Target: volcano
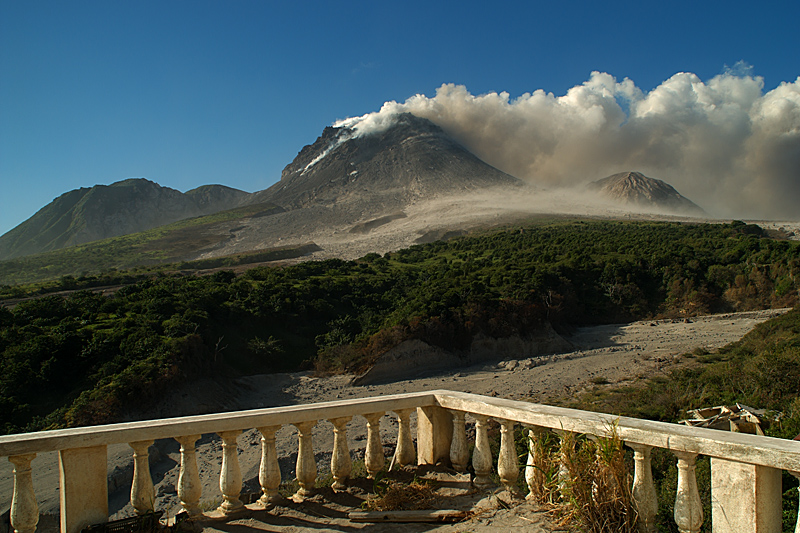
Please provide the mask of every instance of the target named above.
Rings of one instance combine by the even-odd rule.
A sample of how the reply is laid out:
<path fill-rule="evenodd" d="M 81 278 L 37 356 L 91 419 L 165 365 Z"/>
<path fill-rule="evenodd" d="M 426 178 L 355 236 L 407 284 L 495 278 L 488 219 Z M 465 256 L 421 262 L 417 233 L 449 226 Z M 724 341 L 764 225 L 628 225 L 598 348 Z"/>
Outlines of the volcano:
<path fill-rule="evenodd" d="M 380 132 L 361 134 L 353 127 L 327 127 L 314 143 L 303 148 L 292 162 L 284 168 L 280 181 L 268 189 L 254 195 L 253 201 L 273 203 L 287 209 L 328 206 L 354 203 L 376 216 L 386 211 L 402 210 L 407 205 L 422 199 L 427 200 L 438 196 L 469 192 L 497 186 L 519 186 L 522 182 L 482 161 L 455 141 L 440 128 L 428 120 L 405 113 L 397 115 L 392 125 Z"/>
<path fill-rule="evenodd" d="M 590 191 L 596 192 L 601 198 L 628 206 L 661 212 L 689 215 L 703 215 L 704 211 L 690 200 L 683 196 L 675 189 L 664 181 L 648 177 L 639 172 L 621 172 L 590 183 L 587 187 Z"/>

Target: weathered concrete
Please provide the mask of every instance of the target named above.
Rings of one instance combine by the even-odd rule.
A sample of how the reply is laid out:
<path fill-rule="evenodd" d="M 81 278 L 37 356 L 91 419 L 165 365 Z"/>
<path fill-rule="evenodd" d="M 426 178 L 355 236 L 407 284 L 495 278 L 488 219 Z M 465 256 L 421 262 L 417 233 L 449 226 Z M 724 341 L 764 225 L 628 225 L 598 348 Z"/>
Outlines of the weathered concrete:
<path fill-rule="evenodd" d="M 107 455 L 106 446 L 97 446 L 60 450 L 59 455 L 61 498 L 61 533 L 77 533 L 88 525 L 106 522 L 108 518 L 107 466 Z"/>
<path fill-rule="evenodd" d="M 172 437 L 181 441 L 182 481 L 178 485 L 178 495 L 184 506 L 197 514 L 196 471 L 193 447 L 200 434 L 217 433 L 224 439 L 220 485 L 225 501 L 219 513 L 236 514 L 244 507 L 239 499 L 242 482 L 239 470 L 236 437 L 243 429 L 260 428 L 265 437 L 262 443 L 265 464 L 258 478 L 264 495 L 259 506 L 272 505 L 271 498 L 280 479 L 274 447 L 274 432 L 283 425 L 293 424 L 300 430 L 297 475 L 306 498 L 312 491 L 317 471 L 310 433 L 317 420 L 344 420 L 357 414 L 367 418 L 369 444 L 365 461 L 372 476 L 385 465 L 379 432 L 380 416 L 389 410 L 399 414 L 400 463 L 404 463 L 414 450 L 404 422 L 412 410 L 417 410 L 417 463 L 449 465 L 452 456 L 461 467 L 465 437 L 461 415 L 454 419 L 454 411 L 467 414 L 476 421 L 476 442 L 473 454 L 474 484 L 479 487 L 490 486 L 493 460 L 487 436 L 489 418 L 501 423 L 500 480 L 512 490 L 519 470 L 511 436 L 514 425 L 520 423 L 540 431 L 553 430 L 565 435 L 572 433 L 606 436 L 612 431 L 629 446 L 637 450 L 634 494 L 641 500 L 640 511 L 652 519 L 652 477 L 649 473 L 649 448 L 656 447 L 672 451 L 678 459 L 679 477 L 674 518 L 683 531 L 697 532 L 702 518 L 693 465 L 698 454 L 711 456 L 715 500 L 714 531 L 771 531 L 780 526 L 780 469 L 800 473 L 800 442 L 635 419 L 443 390 L 427 392 L 168 419 L 0 437 L 0 456 L 11 456 L 19 465 L 19 484 L 15 489 L 16 521 L 24 531 L 33 528 L 35 499 L 24 454 L 60 450 L 62 532 L 74 533 L 86 525 L 107 520 L 106 444 L 130 442 L 137 454 L 137 466 L 131 498 L 139 511 L 146 511 L 151 488 L 147 463 L 147 444 L 156 439 Z M 337 480 L 344 485 L 348 473 L 346 465 L 337 463 Z M 345 441 L 340 441 L 339 459 L 348 454 Z"/>
<path fill-rule="evenodd" d="M 446 464 L 450 464 L 450 451 L 453 427 L 452 416 L 449 411 L 435 406 L 418 407 L 417 440 L 418 464 L 435 464 L 442 462 Z"/>
<path fill-rule="evenodd" d="M 711 493 L 713 533 L 779 533 L 782 529 L 782 487 L 781 470 L 772 468 L 711 457 Z"/>

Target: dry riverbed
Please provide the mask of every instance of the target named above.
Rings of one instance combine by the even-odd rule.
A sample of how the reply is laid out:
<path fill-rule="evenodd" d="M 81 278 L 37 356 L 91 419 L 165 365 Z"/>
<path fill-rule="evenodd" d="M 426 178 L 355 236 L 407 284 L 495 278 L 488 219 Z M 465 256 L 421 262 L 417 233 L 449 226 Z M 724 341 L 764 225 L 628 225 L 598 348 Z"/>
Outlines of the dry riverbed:
<path fill-rule="evenodd" d="M 350 386 L 351 376 L 318 377 L 308 373 L 253 376 L 227 382 L 206 380 L 188 385 L 176 391 L 161 408 L 148 414 L 153 419 L 199 412 L 218 412 L 441 389 L 546 403 L 556 398 L 574 395 L 598 381 L 616 383 L 659 374 L 675 356 L 700 348 L 711 351 L 739 339 L 756 325 L 787 310 L 768 310 L 693 318 L 689 320 L 664 320 L 581 328 L 567 338 L 576 348 L 568 353 L 517 360 L 509 353 L 501 361 L 389 383 L 360 386 Z M 156 508 L 167 509 L 172 516 L 180 510 L 176 490 L 179 462 L 179 448 L 175 440 L 158 441 L 151 454 L 152 472 L 157 494 Z M 132 474 L 131 449 L 125 444 L 109 447 L 110 512 L 116 517 L 128 516 L 132 510 L 127 500 Z M 206 434 L 198 444 L 198 461 L 203 488 L 202 504 L 210 510 L 222 500 L 218 484 L 221 459 L 221 442 L 214 436 Z M 56 453 L 42 454 L 33 461 L 34 484 L 41 512 L 53 514 L 58 510 L 58 467 Z M 352 524 L 344 518 L 334 520 L 302 515 L 300 510 L 287 507 L 280 512 L 288 514 L 285 521 L 268 520 L 252 527 L 272 531 L 301 531 L 303 520 L 316 520 L 314 530 L 355 530 L 373 526 Z M 524 531 L 543 531 L 540 515 L 521 516 L 527 511 L 491 509 L 471 523 L 470 530 L 501 526 L 518 526 Z M 258 470 L 260 458 L 260 436 L 256 430 L 248 430 L 239 437 L 240 461 L 246 492 L 258 492 Z M 297 447 L 297 432 L 291 425 L 278 431 L 277 440 L 283 480 L 292 479 Z M 332 424 L 321 420 L 314 431 L 314 445 L 321 474 L 328 468 L 333 437 Z M 348 436 L 355 459 L 362 458 L 366 442 L 365 421 L 357 416 L 348 426 Z M 0 463 L 0 514 L 9 508 L 12 489 L 11 465 L 3 459 Z M 397 428 L 395 419 L 386 415 L 380 424 L 387 457 L 392 454 Z M 442 526 L 441 531 L 457 531 L 451 526 Z M 418 531 L 430 531 L 432 526 L 425 526 Z"/>

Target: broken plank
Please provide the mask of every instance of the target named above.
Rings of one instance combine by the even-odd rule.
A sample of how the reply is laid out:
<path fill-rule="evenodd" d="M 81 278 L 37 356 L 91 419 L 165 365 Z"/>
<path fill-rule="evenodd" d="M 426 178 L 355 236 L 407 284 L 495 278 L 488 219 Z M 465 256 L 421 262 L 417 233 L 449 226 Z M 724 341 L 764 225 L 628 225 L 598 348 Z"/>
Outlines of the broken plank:
<path fill-rule="evenodd" d="M 409 510 L 405 511 L 398 510 L 394 511 L 354 511 L 349 513 L 349 520 L 356 522 L 452 522 L 462 520 L 468 516 L 468 511 L 452 510 Z"/>

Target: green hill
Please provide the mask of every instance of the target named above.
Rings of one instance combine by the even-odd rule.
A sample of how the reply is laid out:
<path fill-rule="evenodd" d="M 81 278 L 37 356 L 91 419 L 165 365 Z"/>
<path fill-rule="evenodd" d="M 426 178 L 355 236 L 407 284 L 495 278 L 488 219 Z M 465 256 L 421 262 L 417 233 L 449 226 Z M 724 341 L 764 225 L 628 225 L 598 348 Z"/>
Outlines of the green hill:
<path fill-rule="evenodd" d="M 81 290 L 65 297 L 53 295 L 18 303 L 13 309 L 0 308 L 0 423 L 6 432 L 69 425 L 93 424 L 117 420 L 133 397 L 139 406 L 156 401 L 176 382 L 204 375 L 265 373 L 315 367 L 323 371 L 354 371 L 368 367 L 381 353 L 407 339 L 418 339 L 458 354 L 477 335 L 500 337 L 531 334 L 547 320 L 557 328 L 583 324 L 612 323 L 654 316 L 689 316 L 703 313 L 797 305 L 800 293 L 800 243 L 763 238 L 757 226 L 662 223 L 585 222 L 577 221 L 521 226 L 417 246 L 380 256 L 372 253 L 357 261 L 328 260 L 285 267 L 256 267 L 239 276 L 225 270 L 205 276 L 155 275 L 123 287 L 110 296 Z"/>
<path fill-rule="evenodd" d="M 23 284 L 55 279 L 64 276 L 84 276 L 112 270 L 131 269 L 137 267 L 150 267 L 190 260 L 200 250 L 214 245 L 230 237 L 230 227 L 219 224 L 253 217 L 266 216 L 282 210 L 271 204 L 255 204 L 209 215 L 184 220 L 145 231 L 83 244 L 0 262 L 0 285 Z"/>
<path fill-rule="evenodd" d="M 146 230 L 187 218 L 201 216 L 236 207 L 249 193 L 218 185 L 208 185 L 183 193 L 142 178 L 131 178 L 107 186 L 102 185 L 74 190 L 63 194 L 41 209 L 30 218 L 0 237 L 0 259 L 11 259 Z"/>

